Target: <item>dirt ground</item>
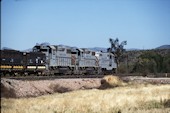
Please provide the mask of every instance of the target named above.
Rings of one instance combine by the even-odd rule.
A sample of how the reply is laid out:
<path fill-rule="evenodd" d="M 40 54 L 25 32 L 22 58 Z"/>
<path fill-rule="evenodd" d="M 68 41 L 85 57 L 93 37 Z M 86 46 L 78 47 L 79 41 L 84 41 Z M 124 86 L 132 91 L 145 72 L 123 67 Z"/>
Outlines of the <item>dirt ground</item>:
<path fill-rule="evenodd" d="M 1 78 L 1 97 L 11 97 L 15 98 L 24 97 L 33 97 L 42 95 L 47 94 L 51 94 L 56 92 L 61 93 L 62 93 L 75 90 L 82 89 L 87 89 L 98 88 L 100 85 L 100 79 L 94 79 L 96 78 L 88 79 L 63 79 L 45 80 L 38 80 L 34 81 L 18 80 L 11 79 Z"/>
<path fill-rule="evenodd" d="M 68 79 L 63 79 L 45 80 L 28 81 L 26 80 L 17 80 L 13 79 L 1 78 L 1 97 L 10 98 L 14 98 L 31 97 L 35 97 L 47 94 L 52 94 L 58 92 L 58 93 L 62 93 L 75 90 L 91 89 L 96 88 L 96 89 L 101 87 L 102 86 L 101 81 L 103 79 L 99 78 L 86 78 Z M 135 77 L 123 77 L 121 79 L 127 82 L 147 83 L 158 84 L 170 84 L 170 78 L 153 78 Z"/>

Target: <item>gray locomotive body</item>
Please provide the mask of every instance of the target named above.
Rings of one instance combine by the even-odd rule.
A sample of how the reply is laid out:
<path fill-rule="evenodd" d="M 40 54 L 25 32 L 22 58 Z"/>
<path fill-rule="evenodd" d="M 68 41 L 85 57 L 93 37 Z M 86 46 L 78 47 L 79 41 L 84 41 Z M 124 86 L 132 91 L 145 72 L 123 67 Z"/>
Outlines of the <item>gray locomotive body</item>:
<path fill-rule="evenodd" d="M 99 74 L 114 73 L 116 68 L 115 60 L 114 59 L 114 55 L 111 53 L 104 52 L 106 53 L 101 52 L 97 52 L 86 49 L 71 47 L 59 45 L 37 45 L 33 47 L 33 51 L 36 52 L 41 52 L 45 54 L 46 56 L 46 74 L 52 74 L 50 75 L 61 74 L 70 74 L 68 75 L 75 74 Z"/>
<path fill-rule="evenodd" d="M 96 56 L 99 64 L 99 69 L 100 73 L 105 74 L 115 73 L 117 66 L 115 62 L 115 58 L 113 54 L 108 52 L 96 52 Z"/>

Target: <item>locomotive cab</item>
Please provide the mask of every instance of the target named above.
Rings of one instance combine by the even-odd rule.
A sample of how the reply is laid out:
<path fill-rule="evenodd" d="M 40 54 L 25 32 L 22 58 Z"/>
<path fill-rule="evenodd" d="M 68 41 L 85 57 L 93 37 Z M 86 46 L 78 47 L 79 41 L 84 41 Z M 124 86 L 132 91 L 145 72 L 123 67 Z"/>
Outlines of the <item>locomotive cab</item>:
<path fill-rule="evenodd" d="M 36 52 L 40 52 L 44 53 L 46 57 L 46 62 L 45 60 L 46 64 L 46 68 L 47 74 L 54 74 L 52 73 L 54 72 L 51 73 L 50 70 L 54 68 L 55 68 L 57 62 L 56 61 L 56 53 L 57 55 L 56 48 L 58 48 L 52 45 L 44 44 L 39 44 L 41 45 L 37 45 L 33 47 L 33 51 Z"/>
<path fill-rule="evenodd" d="M 97 57 L 99 61 L 99 65 L 101 69 L 100 70 L 101 73 L 105 74 L 110 73 L 114 73 L 116 68 L 116 65 L 114 55 L 112 53 L 104 52 L 96 52 L 95 56 Z"/>

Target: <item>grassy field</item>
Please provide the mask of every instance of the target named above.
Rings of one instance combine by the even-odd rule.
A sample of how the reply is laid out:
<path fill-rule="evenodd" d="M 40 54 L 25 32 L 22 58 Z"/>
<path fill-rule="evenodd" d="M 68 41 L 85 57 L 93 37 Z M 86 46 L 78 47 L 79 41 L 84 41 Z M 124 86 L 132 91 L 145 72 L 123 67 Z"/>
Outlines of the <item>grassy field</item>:
<path fill-rule="evenodd" d="M 104 90 L 95 89 L 87 90 L 81 90 L 64 93 L 56 93 L 51 95 L 47 95 L 34 98 L 29 98 L 11 99 L 1 98 L 1 112 L 4 113 L 170 113 L 170 85 L 164 85 L 136 84 L 133 84 Z"/>

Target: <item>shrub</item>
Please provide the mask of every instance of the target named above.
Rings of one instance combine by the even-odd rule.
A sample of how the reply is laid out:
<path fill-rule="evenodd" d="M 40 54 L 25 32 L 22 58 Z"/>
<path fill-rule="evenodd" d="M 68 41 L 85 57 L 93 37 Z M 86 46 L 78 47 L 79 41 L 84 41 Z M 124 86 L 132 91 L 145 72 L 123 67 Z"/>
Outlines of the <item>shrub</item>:
<path fill-rule="evenodd" d="M 123 82 L 118 76 L 108 75 L 109 76 L 106 76 L 101 80 L 101 84 L 100 89 L 113 88 L 111 87 L 123 86 L 127 84 Z"/>

